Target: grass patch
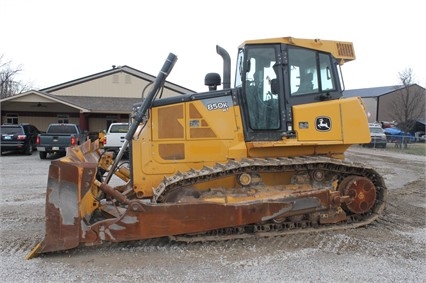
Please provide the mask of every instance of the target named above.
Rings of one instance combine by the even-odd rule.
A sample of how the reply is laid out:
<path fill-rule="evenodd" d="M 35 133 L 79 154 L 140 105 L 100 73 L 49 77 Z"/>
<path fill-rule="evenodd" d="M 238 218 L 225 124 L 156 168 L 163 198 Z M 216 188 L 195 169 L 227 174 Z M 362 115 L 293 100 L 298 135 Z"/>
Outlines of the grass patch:
<path fill-rule="evenodd" d="M 393 143 L 388 143 L 386 149 L 386 151 L 396 152 L 400 153 L 411 154 L 415 155 L 426 156 L 426 143 L 411 143 L 407 145 L 407 148 L 401 147 L 403 148 L 396 148 Z"/>

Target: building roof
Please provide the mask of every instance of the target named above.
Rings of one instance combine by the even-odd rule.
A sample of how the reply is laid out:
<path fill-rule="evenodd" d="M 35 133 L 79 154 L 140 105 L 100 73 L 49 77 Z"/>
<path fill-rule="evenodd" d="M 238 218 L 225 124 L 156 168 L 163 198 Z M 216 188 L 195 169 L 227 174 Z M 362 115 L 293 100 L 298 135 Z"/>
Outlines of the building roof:
<path fill-rule="evenodd" d="M 62 97 L 52 94 L 47 93 L 40 91 L 35 90 L 31 90 L 29 91 L 12 96 L 2 99 L 1 100 L 2 103 L 9 101 L 14 101 L 31 102 L 35 99 L 33 98 L 36 97 L 43 98 L 44 101 L 48 101 L 60 103 L 76 109 L 81 111 L 82 112 L 89 112 L 90 110 L 83 104 L 76 104 L 71 101 L 62 98 Z M 40 100 L 36 100 L 39 101 L 40 103 Z"/>
<path fill-rule="evenodd" d="M 147 81 L 155 81 L 156 77 L 125 65 L 123 66 L 113 66 L 113 68 L 108 70 L 87 76 L 70 81 L 55 85 L 47 88 L 41 89 L 41 91 L 50 93 L 66 88 L 93 80 L 113 74 L 122 72 L 127 73 L 134 76 Z M 191 90 L 170 82 L 166 81 L 163 87 L 170 89 L 179 93 L 195 93 L 195 91 Z"/>
<path fill-rule="evenodd" d="M 5 98 L 0 100 L 2 103 L 16 101 L 32 103 L 36 100 L 42 102 L 50 102 L 64 104 L 77 110 L 84 113 L 111 113 L 118 114 L 131 113 L 133 104 L 142 102 L 142 98 L 118 97 L 105 97 L 85 96 L 55 95 L 55 92 L 67 88 L 114 74 L 123 72 L 149 82 L 155 81 L 156 77 L 125 65 L 123 66 L 114 66 L 111 69 L 87 76 L 63 83 L 39 90 L 31 90 L 20 94 Z M 177 94 L 190 93 L 195 93 L 195 91 L 189 89 L 167 81 L 163 84 L 163 87 L 171 90 Z"/>
<path fill-rule="evenodd" d="M 126 114 L 130 113 L 134 104 L 142 102 L 142 98 L 129 98 L 107 97 L 79 96 L 67 96 L 63 95 L 59 96 L 41 91 L 32 90 L 0 100 L 3 103 L 9 101 L 18 101 L 30 103 L 36 101 L 44 103 L 49 102 L 54 102 L 66 105 L 84 113 L 103 113 Z M 39 97 L 38 99 L 34 97 Z"/>
<path fill-rule="evenodd" d="M 65 88 L 80 84 L 114 74 L 122 72 L 127 73 L 143 80 L 150 81 L 155 81 L 156 77 L 125 65 L 123 66 L 115 66 L 111 69 L 91 75 L 63 83 L 39 90 L 31 90 L 24 93 L 9 97 L 1 100 L 3 102 L 20 100 L 23 102 L 29 101 L 30 96 L 42 98 L 46 101 L 64 104 L 83 112 L 100 113 L 112 113 L 116 114 L 121 113 L 131 113 L 133 104 L 142 102 L 142 98 L 116 97 L 73 96 L 69 95 L 55 95 L 55 92 Z M 163 87 L 170 89 L 178 94 L 181 93 L 195 93 L 195 91 L 188 89 L 170 82 L 166 81 Z"/>
<path fill-rule="evenodd" d="M 343 93 L 343 97 L 353 97 L 357 96 L 365 98 L 372 97 L 378 97 L 401 89 L 405 87 L 402 85 L 395 85 L 393 86 L 385 86 L 381 87 L 365 88 L 357 89 L 345 90 Z"/>
<path fill-rule="evenodd" d="M 421 118 L 416 120 L 417 122 L 422 124 L 425 125 L 426 125 L 426 118 Z"/>
<path fill-rule="evenodd" d="M 106 97 L 101 97 L 79 96 L 60 96 L 62 100 L 79 107 L 83 107 L 90 110 L 86 112 L 97 113 L 112 113 L 116 114 L 121 113 L 130 113 L 134 104 L 142 102 L 142 98 L 128 98 Z"/>

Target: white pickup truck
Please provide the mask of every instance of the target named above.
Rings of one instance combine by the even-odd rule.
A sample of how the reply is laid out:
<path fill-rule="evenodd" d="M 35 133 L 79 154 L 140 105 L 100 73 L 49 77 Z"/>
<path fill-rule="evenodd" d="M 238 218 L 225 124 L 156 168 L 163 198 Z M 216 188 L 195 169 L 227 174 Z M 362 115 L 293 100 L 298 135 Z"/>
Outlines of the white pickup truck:
<path fill-rule="evenodd" d="M 110 124 L 109 128 L 105 136 L 104 145 L 104 150 L 107 151 L 113 151 L 117 154 L 120 149 L 125 141 L 125 138 L 127 133 L 129 129 L 129 124 L 127 123 L 114 123 Z"/>

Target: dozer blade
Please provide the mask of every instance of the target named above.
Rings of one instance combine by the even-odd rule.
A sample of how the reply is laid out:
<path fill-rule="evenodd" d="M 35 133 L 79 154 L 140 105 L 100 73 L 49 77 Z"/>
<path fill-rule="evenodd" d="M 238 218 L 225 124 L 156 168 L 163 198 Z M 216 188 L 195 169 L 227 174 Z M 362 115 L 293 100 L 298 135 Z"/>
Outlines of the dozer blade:
<path fill-rule="evenodd" d="M 100 155 L 98 139 L 94 142 L 87 141 L 80 146 L 69 149 L 65 157 L 52 161 L 49 168 L 46 197 L 45 216 L 45 237 L 43 241 L 37 245 L 33 249 L 25 258 L 29 259 L 41 253 L 65 250 L 77 247 L 80 243 L 81 221 L 79 210 L 79 204 L 81 199 L 91 187 L 95 179 Z"/>

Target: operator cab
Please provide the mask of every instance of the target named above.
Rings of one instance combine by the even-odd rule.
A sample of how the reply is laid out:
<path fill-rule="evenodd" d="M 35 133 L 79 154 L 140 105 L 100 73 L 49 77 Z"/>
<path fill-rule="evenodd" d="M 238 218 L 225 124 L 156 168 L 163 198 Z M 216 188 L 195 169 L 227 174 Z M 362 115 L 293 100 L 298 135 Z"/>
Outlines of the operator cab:
<path fill-rule="evenodd" d="M 285 135 L 292 136 L 292 105 L 311 103 L 332 99 L 336 99 L 342 96 L 338 71 L 339 62 L 329 53 L 317 50 L 281 43 L 260 43 L 252 44 L 246 43 L 239 48 L 235 81 L 235 88 L 242 90 L 241 101 L 245 131 L 245 137 L 246 141 L 265 140 L 279 140 Z"/>

